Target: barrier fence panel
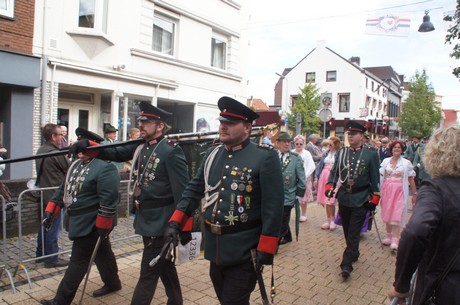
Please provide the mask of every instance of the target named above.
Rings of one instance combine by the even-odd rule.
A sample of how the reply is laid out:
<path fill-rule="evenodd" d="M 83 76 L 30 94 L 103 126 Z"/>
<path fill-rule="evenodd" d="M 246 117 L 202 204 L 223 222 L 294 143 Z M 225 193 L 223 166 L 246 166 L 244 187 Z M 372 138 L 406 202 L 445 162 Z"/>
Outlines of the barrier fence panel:
<path fill-rule="evenodd" d="M 45 254 L 45 239 L 41 238 L 41 244 L 37 245 L 38 241 L 35 237 L 26 236 L 23 234 L 24 220 L 24 206 L 29 203 L 27 199 L 31 192 L 40 192 L 40 198 L 38 212 L 40 217 L 36 227 L 36 235 L 40 227 L 42 237 L 45 232 L 40 224 L 43 221 L 44 207 L 41 203 L 44 191 L 57 189 L 59 187 L 50 187 L 46 188 L 37 188 L 33 190 L 27 189 L 21 192 L 18 197 L 17 203 L 7 203 L 5 199 L 0 195 L 2 206 L 2 226 L 3 230 L 2 245 L 2 260 L 0 266 L 0 277 L 4 272 L 8 276 L 11 288 L 15 294 L 16 288 L 14 280 L 20 270 L 24 270 L 24 277 L 31 289 L 32 287 L 32 280 L 29 273 L 30 263 L 34 263 L 45 258 L 70 253 L 72 242 L 68 238 L 68 234 L 63 230 L 64 217 L 61 218 L 61 233 L 59 239 L 59 252 L 54 254 L 44 255 L 36 258 L 36 248 L 41 246 L 42 254 Z M 111 240 L 112 244 L 127 240 L 134 243 L 140 243 L 142 240 L 132 239 L 139 236 L 134 231 L 130 214 L 132 205 L 128 189 L 129 180 L 122 180 L 120 183 L 120 200 L 123 205 L 119 204 L 119 220 L 117 225 L 111 235 Z M 6 222 L 7 222 L 6 211 L 8 205 L 14 205 L 17 210 L 17 238 L 13 237 L 8 238 Z M 64 209 L 60 211 L 64 215 Z M 8 270 L 14 270 L 13 274 Z"/>
<path fill-rule="evenodd" d="M 7 275 L 10 283 L 11 288 L 13 291 L 13 293 L 16 293 L 16 289 L 14 283 L 13 278 L 10 271 L 8 269 L 7 243 L 6 223 L 7 219 L 7 205 L 11 204 L 12 203 L 7 203 L 5 199 L 1 194 L 0 198 L 2 206 L 2 226 L 3 230 L 2 239 L 2 248 L 3 252 L 2 261 L 0 267 L 0 280 L 4 273 Z"/>

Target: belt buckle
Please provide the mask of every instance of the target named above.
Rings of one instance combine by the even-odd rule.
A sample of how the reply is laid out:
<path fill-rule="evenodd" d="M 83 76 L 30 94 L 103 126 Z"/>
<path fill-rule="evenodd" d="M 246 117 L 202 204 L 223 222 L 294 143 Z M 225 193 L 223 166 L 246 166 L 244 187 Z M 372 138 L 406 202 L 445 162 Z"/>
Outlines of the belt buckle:
<path fill-rule="evenodd" d="M 221 235 L 221 226 L 216 224 L 210 224 L 211 232 L 212 233 L 217 235 Z"/>

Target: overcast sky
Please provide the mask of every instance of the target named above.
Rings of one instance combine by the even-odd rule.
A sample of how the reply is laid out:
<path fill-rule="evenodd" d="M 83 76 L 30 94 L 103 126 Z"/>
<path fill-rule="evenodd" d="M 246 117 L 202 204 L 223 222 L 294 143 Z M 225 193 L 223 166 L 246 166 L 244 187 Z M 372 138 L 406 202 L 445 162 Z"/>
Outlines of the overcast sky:
<path fill-rule="evenodd" d="M 260 98 L 266 103 L 272 106 L 274 97 L 274 87 L 278 79 L 277 73 L 282 73 L 285 68 L 293 67 L 316 46 L 318 40 L 325 40 L 326 46 L 347 59 L 353 56 L 360 56 L 362 67 L 391 65 L 398 74 L 404 74 L 407 80 L 411 79 L 417 70 L 426 69 L 428 77 L 436 93 L 443 96 L 443 108 L 460 110 L 460 82 L 451 72 L 453 67 L 460 66 L 460 61 L 451 59 L 448 54 L 452 52 L 452 46 L 444 43 L 448 26 L 442 19 L 445 12 L 455 10 L 456 0 L 355 0 L 351 1 L 335 0 L 312 1 L 298 0 L 272 1 L 262 0 L 249 0 L 251 17 L 247 29 L 249 41 L 248 75 L 249 83 L 248 97 Z M 369 35 L 365 34 L 365 25 L 368 15 L 377 15 L 394 14 L 411 19 L 409 37 L 396 37 Z M 422 22 L 425 10 L 429 10 L 429 14 L 436 29 L 432 32 L 420 33 L 416 30 Z"/>

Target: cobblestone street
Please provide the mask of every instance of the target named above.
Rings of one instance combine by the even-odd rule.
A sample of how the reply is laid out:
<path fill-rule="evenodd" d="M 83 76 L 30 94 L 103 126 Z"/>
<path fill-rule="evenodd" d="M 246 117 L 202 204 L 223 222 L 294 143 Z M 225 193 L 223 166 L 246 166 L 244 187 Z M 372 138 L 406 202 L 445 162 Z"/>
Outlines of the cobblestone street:
<path fill-rule="evenodd" d="M 301 224 L 299 240 L 283 245 L 276 257 L 274 269 L 275 275 L 276 294 L 274 305 L 308 304 L 317 305 L 323 304 L 340 305 L 344 304 L 363 305 L 390 304 L 386 294 L 393 280 L 395 257 L 388 247 L 380 246 L 375 229 L 363 235 L 360 245 L 361 255 L 358 262 L 353 265 L 355 269 L 348 281 L 344 282 L 339 275 L 340 271 L 339 265 L 344 247 L 344 241 L 341 226 L 334 231 L 328 231 L 319 229 L 325 218 L 325 210 L 314 202 L 308 205 L 308 221 Z M 95 299 L 91 295 L 94 290 L 100 288 L 102 284 L 96 267 L 92 268 L 89 282 L 85 293 L 84 304 L 129 304 L 139 273 L 139 268 L 142 251 L 141 238 L 133 235 L 132 220 L 127 218 L 119 220 L 119 225 L 113 233 L 113 248 L 116 255 L 123 289 L 116 293 Z M 37 304 L 40 299 L 53 297 L 66 268 L 45 269 L 42 263 L 28 261 L 35 253 L 36 236 L 26 236 L 22 242 L 24 267 L 28 270 L 32 285 L 30 288 L 23 269 L 19 269 L 14 278 L 17 293 L 13 293 L 5 272 L 2 275 L 0 286 L 0 304 Z M 208 274 L 209 262 L 201 258 L 193 263 L 182 264 L 178 268 L 185 304 L 202 305 L 218 305 Z M 152 304 L 166 304 L 166 298 L 163 287 L 160 281 Z M 269 291 L 271 275 L 271 267 L 266 267 L 264 271 L 265 283 Z M 251 304 L 262 304 L 258 287 L 251 297 Z M 71 244 L 68 240 L 66 234 L 62 234 L 61 248 L 68 248 Z M 8 240 L 9 251 L 17 245 L 17 240 Z M 81 296 L 82 284 L 73 302 L 78 303 Z M 380 233 L 384 233 L 384 226 L 377 215 Z M 16 266 L 8 266 L 12 274 Z"/>

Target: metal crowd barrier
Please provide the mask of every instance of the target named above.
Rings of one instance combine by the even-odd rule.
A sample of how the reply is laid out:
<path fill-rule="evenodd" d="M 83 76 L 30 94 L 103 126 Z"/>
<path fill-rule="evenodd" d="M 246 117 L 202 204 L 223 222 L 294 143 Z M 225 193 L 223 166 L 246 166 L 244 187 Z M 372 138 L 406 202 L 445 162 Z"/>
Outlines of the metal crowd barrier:
<path fill-rule="evenodd" d="M 24 271 L 25 276 L 30 288 L 33 288 L 32 283 L 26 263 L 33 262 L 49 257 L 70 253 L 71 249 L 62 249 L 57 253 L 48 255 L 44 255 L 37 258 L 35 254 L 36 245 L 31 246 L 35 253 L 29 255 L 25 255 L 23 229 L 22 231 L 23 223 L 22 224 L 23 216 L 22 214 L 24 201 L 26 201 L 24 197 L 25 195 L 36 191 L 40 192 L 40 199 L 39 203 L 40 209 L 40 215 L 43 215 L 43 209 L 42 200 L 44 191 L 57 189 L 59 187 L 48 187 L 46 188 L 37 188 L 33 190 L 27 189 L 23 191 L 19 194 L 17 203 L 6 203 L 5 199 L 0 194 L 0 198 L 2 203 L 2 222 L 3 230 L 2 245 L 3 255 L 0 267 L 0 279 L 4 272 L 7 274 L 13 293 L 16 293 L 14 279 L 20 270 Z M 10 253 L 13 251 L 8 248 L 8 242 L 6 226 L 6 212 L 8 204 L 12 204 L 16 205 L 18 217 L 17 218 L 18 224 L 17 253 Z M 128 190 L 125 194 L 121 194 L 125 196 L 127 204 L 126 209 L 126 217 L 130 217 L 131 202 Z M 133 233 L 129 235 L 111 239 L 112 243 L 130 239 L 139 235 Z M 45 240 L 42 238 L 42 253 L 45 253 Z M 120 184 L 128 184 L 129 180 L 122 180 Z M 132 223 L 129 219 L 126 224 L 132 227 Z M 63 217 L 61 217 L 61 231 L 63 228 Z M 7 267 L 15 269 L 12 274 Z M 42 235 L 44 234 L 42 225 L 41 227 Z M 41 216 L 40 221 L 41 222 L 43 216 Z M 15 243 L 12 240 L 10 244 Z"/>

